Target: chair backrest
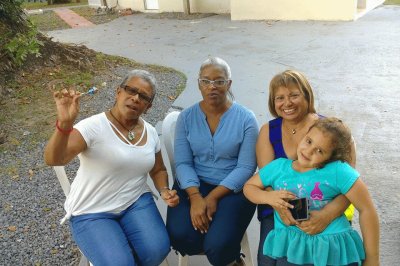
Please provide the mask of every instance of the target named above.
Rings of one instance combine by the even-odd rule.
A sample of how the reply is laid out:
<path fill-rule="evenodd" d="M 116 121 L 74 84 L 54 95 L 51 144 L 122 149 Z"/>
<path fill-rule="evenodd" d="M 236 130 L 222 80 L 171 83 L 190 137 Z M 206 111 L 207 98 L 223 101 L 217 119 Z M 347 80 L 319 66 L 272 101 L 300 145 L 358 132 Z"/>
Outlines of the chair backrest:
<path fill-rule="evenodd" d="M 53 168 L 55 171 L 60 184 L 65 195 L 66 196 L 69 194 L 70 190 L 70 183 L 66 174 L 64 166 L 54 166 Z"/>
<path fill-rule="evenodd" d="M 163 121 L 162 126 L 162 141 L 165 148 L 168 159 L 171 169 L 173 179 L 176 175 L 175 169 L 174 154 L 175 129 L 178 116 L 179 116 L 180 112 L 176 111 L 173 111 L 167 115 Z"/>
<path fill-rule="evenodd" d="M 177 120 L 180 112 L 176 111 L 173 111 L 166 116 L 162 124 L 162 142 L 166 152 L 170 166 L 172 175 L 174 179 L 176 176 L 174 156 L 174 151 L 175 129 Z M 245 259 L 245 265 L 253 266 L 252 258 L 248 240 L 247 231 L 246 231 L 243 237 L 241 244 L 243 253 L 246 254 Z M 188 266 L 188 256 L 183 256 L 179 253 L 178 266 Z M 164 157 L 164 161 L 166 165 L 166 163 Z"/>
<path fill-rule="evenodd" d="M 64 166 L 54 166 L 53 168 L 55 172 L 64 193 L 66 197 L 67 197 L 70 191 L 70 183 L 68 178 L 66 174 Z M 93 266 L 83 254 L 81 252 L 81 258 L 79 262 L 79 266 Z"/>

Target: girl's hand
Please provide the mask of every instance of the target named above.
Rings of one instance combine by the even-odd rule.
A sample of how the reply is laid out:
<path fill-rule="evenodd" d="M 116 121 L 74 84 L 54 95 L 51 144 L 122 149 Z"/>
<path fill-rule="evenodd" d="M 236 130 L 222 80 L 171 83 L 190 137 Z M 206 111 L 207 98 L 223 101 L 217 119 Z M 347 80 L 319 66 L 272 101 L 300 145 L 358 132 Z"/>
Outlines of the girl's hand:
<path fill-rule="evenodd" d="M 65 89 L 60 90 L 62 91 L 57 91 L 53 92 L 53 97 L 55 101 L 57 110 L 57 118 L 60 123 L 68 123 L 72 124 L 75 120 L 79 112 L 79 103 L 80 93 L 73 90 L 72 89 L 68 91 Z"/>
<path fill-rule="evenodd" d="M 326 215 L 321 215 L 321 211 L 311 211 L 310 214 L 310 218 L 309 220 L 300 222 L 298 226 L 301 230 L 308 234 L 313 235 L 317 234 L 321 232 L 330 224 L 330 220 L 326 219 Z"/>
<path fill-rule="evenodd" d="M 295 225 L 299 223 L 292 217 L 292 216 L 288 208 L 292 208 L 295 207 L 286 201 L 297 198 L 295 194 L 289 191 L 285 190 L 279 190 L 277 191 L 269 191 L 267 192 L 269 196 L 270 198 L 271 196 L 271 202 L 269 203 L 279 215 L 283 222 L 287 225 Z"/>
<path fill-rule="evenodd" d="M 176 190 L 172 190 L 166 189 L 167 190 L 163 190 L 160 194 L 161 194 L 161 197 L 164 201 L 169 207 L 174 207 L 178 205 L 179 203 L 179 197 Z"/>
<path fill-rule="evenodd" d="M 190 212 L 192 223 L 193 226 L 195 230 L 200 230 L 201 234 L 207 233 L 209 226 L 209 221 L 207 215 L 207 203 L 205 199 L 199 194 L 197 194 L 190 197 L 190 201 L 191 205 Z"/>
<path fill-rule="evenodd" d="M 267 197 L 268 195 L 268 200 L 267 204 L 271 205 L 276 211 L 283 210 L 288 210 L 286 209 L 291 208 L 295 207 L 286 201 L 297 198 L 295 194 L 289 191 L 285 190 L 278 190 L 276 191 L 270 191 L 266 192 Z"/>

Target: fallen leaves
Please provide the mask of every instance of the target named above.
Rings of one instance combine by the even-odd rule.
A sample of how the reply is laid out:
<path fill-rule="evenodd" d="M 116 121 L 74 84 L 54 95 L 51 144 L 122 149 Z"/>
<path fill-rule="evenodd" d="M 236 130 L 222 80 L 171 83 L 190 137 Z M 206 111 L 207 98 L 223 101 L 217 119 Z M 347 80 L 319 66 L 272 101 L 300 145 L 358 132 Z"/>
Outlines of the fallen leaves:
<path fill-rule="evenodd" d="M 32 102 L 30 98 L 26 97 L 22 97 L 24 98 L 17 99 L 17 104 L 21 105 L 26 104 L 30 104 Z"/>
<path fill-rule="evenodd" d="M 5 203 L 3 206 L 5 212 L 8 212 L 12 210 L 13 209 L 13 205 L 10 203 Z"/>
<path fill-rule="evenodd" d="M 17 229 L 17 227 L 15 226 L 8 226 L 7 229 L 8 231 L 15 232 Z"/>
<path fill-rule="evenodd" d="M 51 252 L 52 255 L 54 255 L 58 253 L 59 252 L 58 249 L 52 249 Z"/>
<path fill-rule="evenodd" d="M 17 139 L 13 137 L 10 137 L 9 139 L 11 144 L 17 146 L 21 145 L 20 144 L 20 141 Z"/>

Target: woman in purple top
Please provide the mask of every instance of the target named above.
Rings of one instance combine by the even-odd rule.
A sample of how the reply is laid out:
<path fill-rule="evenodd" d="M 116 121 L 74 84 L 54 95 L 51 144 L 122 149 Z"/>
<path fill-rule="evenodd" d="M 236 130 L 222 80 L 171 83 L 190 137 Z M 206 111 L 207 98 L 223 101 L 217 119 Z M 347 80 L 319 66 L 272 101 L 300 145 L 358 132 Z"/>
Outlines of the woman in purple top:
<path fill-rule="evenodd" d="M 168 208 L 167 219 L 167 227 L 173 248 L 183 255 L 194 255 L 204 253 L 212 265 L 241 265 L 242 261 L 240 257 L 240 242 L 255 211 L 255 206 L 244 197 L 242 190 L 243 185 L 253 174 L 256 168 L 255 147 L 258 131 L 258 125 L 254 114 L 244 107 L 232 101 L 230 88 L 232 83 L 230 69 L 227 63 L 219 58 L 210 58 L 203 63 L 200 69 L 198 83 L 203 99 L 198 103 L 182 111 L 177 121 L 174 151 L 177 175 L 174 187 L 178 192 L 181 202 L 176 208 Z"/>
<path fill-rule="evenodd" d="M 274 76 L 270 83 L 268 105 L 271 115 L 276 117 L 261 127 L 256 147 L 257 161 L 259 169 L 261 169 L 273 160 L 279 158 L 297 159 L 296 151 L 298 145 L 309 129 L 320 117 L 316 112 L 314 105 L 314 97 L 311 85 L 303 74 L 294 70 L 287 70 Z M 300 223 L 295 220 L 288 210 L 276 209 L 285 225 L 296 225 L 305 232 L 309 234 L 316 234 L 322 231 L 337 217 L 343 214 L 343 213 L 349 205 L 349 200 L 341 194 L 319 211 L 312 211 L 310 219 Z M 258 205 L 258 218 L 261 222 L 260 227 L 260 239 L 258 253 L 258 266 L 273 265 L 288 265 L 281 261 L 276 261 L 264 255 L 262 251 L 264 242 L 269 232 L 273 229 L 274 223 L 274 217 L 272 207 L 268 205 Z M 355 148 L 353 142 L 352 149 L 352 158 L 351 165 L 355 167 Z"/>

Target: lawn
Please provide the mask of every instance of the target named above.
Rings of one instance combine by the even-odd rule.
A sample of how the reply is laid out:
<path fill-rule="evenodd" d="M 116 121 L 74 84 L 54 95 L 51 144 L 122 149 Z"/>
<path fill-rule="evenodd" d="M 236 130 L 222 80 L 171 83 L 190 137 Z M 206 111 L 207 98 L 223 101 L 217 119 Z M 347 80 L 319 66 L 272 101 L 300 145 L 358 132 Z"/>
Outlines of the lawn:
<path fill-rule="evenodd" d="M 119 17 L 120 16 L 118 12 L 108 12 L 110 13 L 104 12 L 97 12 L 97 9 L 89 7 L 77 7 L 75 8 L 71 8 L 71 10 L 95 24 L 100 24 L 109 22 Z"/>
<path fill-rule="evenodd" d="M 33 22 L 37 27 L 41 31 L 50 31 L 54 30 L 67 29 L 71 27 L 67 24 L 58 16 L 51 10 L 44 10 L 43 14 L 30 15 L 29 20 Z M 77 7 L 71 8 L 71 10 L 95 24 L 100 24 L 109 22 L 119 17 L 120 16 L 118 12 L 112 12 L 108 13 L 106 12 L 102 12 L 98 13 L 97 9 L 86 6 Z"/>
<path fill-rule="evenodd" d="M 29 20 L 35 24 L 41 32 L 42 31 L 50 31 L 54 30 L 67 29 L 71 27 L 66 23 L 57 15 L 53 11 L 49 10 L 43 12 L 43 14 L 33 15 L 29 16 Z"/>
<path fill-rule="evenodd" d="M 46 2 L 23 2 L 21 7 L 29 10 L 34 9 L 41 9 L 52 8 L 68 6 L 86 5 L 88 4 L 88 0 L 72 0 L 71 3 L 59 4 L 48 5 L 48 3 Z"/>
<path fill-rule="evenodd" d="M 383 3 L 386 5 L 400 5 L 400 0 L 387 0 Z"/>

